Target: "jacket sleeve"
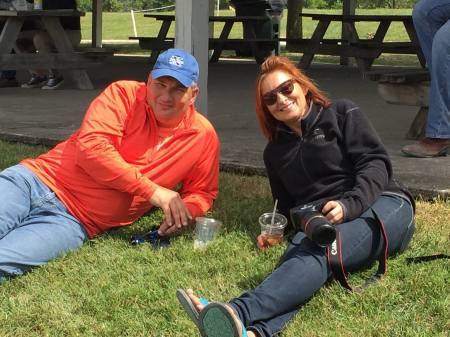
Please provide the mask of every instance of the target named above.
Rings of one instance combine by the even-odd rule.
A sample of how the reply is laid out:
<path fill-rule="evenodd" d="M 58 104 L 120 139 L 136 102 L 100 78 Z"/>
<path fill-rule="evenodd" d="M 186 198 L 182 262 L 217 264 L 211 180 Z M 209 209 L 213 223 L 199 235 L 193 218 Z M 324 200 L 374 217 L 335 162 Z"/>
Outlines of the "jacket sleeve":
<path fill-rule="evenodd" d="M 339 201 L 340 201 L 344 208 L 344 221 L 349 221 L 358 217 L 371 206 L 386 188 L 392 175 L 392 168 L 390 160 L 386 150 L 376 132 L 367 118 L 355 104 L 349 101 L 342 101 L 337 104 L 338 111 L 344 109 L 342 129 L 346 151 L 354 166 L 354 185 L 352 189 L 344 193 Z"/>
<path fill-rule="evenodd" d="M 115 82 L 108 87 L 92 102 L 87 111 L 77 136 L 77 149 L 76 158 L 78 166 L 99 183 L 118 190 L 150 199 L 157 185 L 140 173 L 138 169 L 125 161 L 118 151 L 118 147 L 124 134 L 127 118 L 134 105 L 136 94 L 136 87 Z"/>
<path fill-rule="evenodd" d="M 219 175 L 219 166 L 220 144 L 217 135 L 212 127 L 205 132 L 205 145 L 201 152 L 201 156 L 183 183 L 180 194 L 194 220 L 196 217 L 204 215 L 212 206 L 214 201 L 217 197 L 218 193 Z"/>

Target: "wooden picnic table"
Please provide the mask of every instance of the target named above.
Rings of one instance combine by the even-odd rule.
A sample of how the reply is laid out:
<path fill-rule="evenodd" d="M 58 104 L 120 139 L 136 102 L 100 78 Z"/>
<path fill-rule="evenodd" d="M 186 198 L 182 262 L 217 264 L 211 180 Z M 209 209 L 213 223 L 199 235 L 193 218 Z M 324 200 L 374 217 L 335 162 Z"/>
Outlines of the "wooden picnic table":
<path fill-rule="evenodd" d="M 85 16 L 84 12 L 68 9 L 58 9 L 56 10 L 32 10 L 20 11 L 0 10 L 0 22 L 4 22 L 0 37 L 0 69 L 4 70 L 11 69 L 34 69 L 38 68 L 47 69 L 58 69 L 65 70 L 65 76 L 75 81 L 79 89 L 92 89 L 93 87 L 85 68 L 99 65 L 98 59 L 111 52 L 94 48 L 79 51 L 74 49 L 67 35 L 60 22 L 60 17 L 76 17 Z M 11 53 L 14 47 L 25 20 L 31 20 L 35 21 L 47 31 L 56 49 L 55 53 Z"/>
<path fill-rule="evenodd" d="M 224 23 L 222 30 L 219 37 L 209 39 L 209 49 L 213 51 L 210 62 L 217 62 L 223 50 L 236 50 L 243 45 L 249 45 L 252 51 L 252 54 L 257 62 L 261 63 L 263 60 L 262 54 L 263 50 L 278 50 L 278 39 L 274 38 L 258 38 L 253 25 L 249 25 L 249 30 L 250 38 L 230 38 L 230 32 L 236 23 L 246 24 L 245 23 L 265 22 L 269 19 L 264 16 L 210 16 L 208 21 L 213 22 Z M 150 61 L 154 63 L 157 57 L 160 52 L 174 46 L 174 38 L 167 36 L 172 23 L 176 20 L 174 15 L 145 14 L 144 17 L 152 18 L 162 22 L 157 37 L 130 37 L 130 39 L 135 39 L 139 40 L 140 47 L 144 49 L 151 49 Z"/>
<path fill-rule="evenodd" d="M 309 67 L 313 59 L 315 54 L 343 56 L 355 58 L 359 69 L 363 72 L 369 69 L 376 58 L 383 53 L 410 54 L 416 54 L 422 66 L 425 67 L 425 59 L 421 50 L 413 24 L 411 15 L 353 15 L 321 14 L 301 13 L 300 17 L 308 17 L 318 22 L 310 39 L 281 39 L 289 42 L 290 50 L 304 53 L 298 65 L 304 69 Z M 409 41 L 401 41 L 395 42 L 383 41 L 392 22 L 402 22 L 409 37 Z M 361 38 L 358 33 L 355 26 L 356 22 L 379 22 L 378 27 L 373 37 L 367 38 Z M 326 39 L 325 35 L 332 21 L 342 23 L 344 34 L 343 39 Z"/>

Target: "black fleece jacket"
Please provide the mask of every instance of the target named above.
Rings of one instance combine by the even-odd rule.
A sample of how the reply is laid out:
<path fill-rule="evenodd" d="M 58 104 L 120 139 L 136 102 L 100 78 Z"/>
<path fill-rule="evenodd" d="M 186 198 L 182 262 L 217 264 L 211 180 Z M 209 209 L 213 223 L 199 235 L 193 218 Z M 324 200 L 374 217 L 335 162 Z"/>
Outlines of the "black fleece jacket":
<path fill-rule="evenodd" d="M 373 204 L 382 193 L 388 191 L 409 197 L 414 206 L 414 202 L 406 190 L 400 187 L 392 178 L 392 166 L 386 150 L 377 134 L 366 117 L 354 103 L 348 100 L 337 100 L 328 109 L 312 103 L 308 115 L 301 122 L 302 135 L 300 136 L 281 122 L 278 126 L 275 140 L 267 144 L 264 153 L 264 159 L 274 199 L 278 199 L 279 211 L 289 218 L 289 208 L 323 199 L 339 201 L 343 205 L 344 221 L 350 221 L 358 217 Z"/>

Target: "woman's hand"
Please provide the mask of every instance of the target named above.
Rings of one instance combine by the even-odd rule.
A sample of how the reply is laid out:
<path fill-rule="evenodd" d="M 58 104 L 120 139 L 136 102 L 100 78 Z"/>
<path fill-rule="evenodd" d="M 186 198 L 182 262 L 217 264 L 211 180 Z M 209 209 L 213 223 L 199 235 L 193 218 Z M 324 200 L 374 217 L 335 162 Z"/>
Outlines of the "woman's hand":
<path fill-rule="evenodd" d="M 270 247 L 270 246 L 267 240 L 266 241 L 261 233 L 257 238 L 256 240 L 257 246 L 260 250 L 264 251 L 268 248 Z"/>
<path fill-rule="evenodd" d="M 343 208 L 341 204 L 337 201 L 333 200 L 327 202 L 322 209 L 322 212 L 328 220 L 329 221 L 334 225 L 339 224 L 343 222 L 344 214 Z"/>

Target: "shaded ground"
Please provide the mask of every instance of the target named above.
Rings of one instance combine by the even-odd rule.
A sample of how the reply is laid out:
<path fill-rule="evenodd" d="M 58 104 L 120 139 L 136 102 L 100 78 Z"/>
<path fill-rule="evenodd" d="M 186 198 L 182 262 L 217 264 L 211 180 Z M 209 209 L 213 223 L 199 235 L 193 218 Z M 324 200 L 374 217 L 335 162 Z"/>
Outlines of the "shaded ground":
<path fill-rule="evenodd" d="M 108 60 L 104 66 L 88 70 L 96 89 L 85 91 L 71 89 L 70 83 L 55 91 L 47 90 L 11 88 L 0 90 L 0 137 L 4 139 L 41 143 L 52 144 L 67 137 L 78 127 L 89 103 L 109 82 L 120 79 L 129 79 L 144 80 L 151 68 L 145 57 L 115 57 Z M 346 68 L 335 65 L 321 65 L 312 66 L 307 72 L 331 98 L 347 97 L 357 103 L 368 116 L 379 133 L 391 156 L 396 176 L 417 195 L 421 194 L 426 197 L 450 196 L 450 156 L 430 159 L 407 158 L 401 155 L 400 148 L 411 141 L 403 139 L 418 108 L 386 104 L 378 95 L 375 83 L 362 79 L 356 68 Z M 208 104 L 208 117 L 216 127 L 222 144 L 221 164 L 223 169 L 231 169 L 249 173 L 264 173 L 262 154 L 266 141 L 260 134 L 254 111 L 254 82 L 258 67 L 254 62 L 222 61 L 216 64 L 211 64 L 209 69 Z M 27 79 L 27 73 L 21 72 L 18 78 L 24 81 Z"/>

